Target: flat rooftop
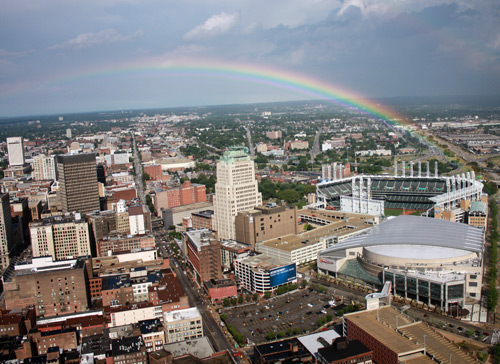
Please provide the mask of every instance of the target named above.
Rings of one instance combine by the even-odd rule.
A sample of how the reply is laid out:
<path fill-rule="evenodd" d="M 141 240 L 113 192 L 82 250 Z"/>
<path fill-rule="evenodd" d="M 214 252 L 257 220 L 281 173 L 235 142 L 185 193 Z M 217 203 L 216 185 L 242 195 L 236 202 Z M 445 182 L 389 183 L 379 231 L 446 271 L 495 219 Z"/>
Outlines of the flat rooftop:
<path fill-rule="evenodd" d="M 198 308 L 194 307 L 192 308 L 178 310 L 164 313 L 164 319 L 165 323 L 167 322 L 171 322 L 189 319 L 201 318 L 201 314 Z"/>
<path fill-rule="evenodd" d="M 190 354 L 198 358 L 205 358 L 210 356 L 216 352 L 205 335 L 204 337 L 173 343 L 164 344 L 164 349 L 172 353 L 173 357 L 177 357 Z"/>
<path fill-rule="evenodd" d="M 289 266 L 290 262 L 285 262 L 269 256 L 263 254 L 247 257 L 239 261 L 250 266 L 254 269 L 270 270 L 272 269 L 281 267 L 288 264 Z"/>
<path fill-rule="evenodd" d="M 265 241 L 258 245 L 262 246 L 266 246 L 289 252 L 298 249 L 318 243 L 322 238 L 339 237 L 350 234 L 360 233 L 364 230 L 373 226 L 368 224 L 365 221 L 357 219 L 353 219 L 348 221 L 339 220 L 333 221 L 327 225 L 318 227 L 312 230 L 298 234 L 291 234 Z"/>
<path fill-rule="evenodd" d="M 418 352 L 424 350 L 424 335 L 425 337 L 425 347 L 427 352 L 442 362 L 447 363 L 451 353 L 454 364 L 467 364 L 478 363 L 473 358 L 468 356 L 457 346 L 451 343 L 435 330 L 420 321 L 413 321 L 401 313 L 391 306 L 386 306 L 376 310 L 359 312 L 345 315 L 345 319 L 352 322 L 361 327 L 369 334 L 375 337 L 385 345 L 401 356 L 400 359 L 402 363 L 413 364 L 418 364 L 435 363 L 432 361 L 428 361 L 426 357 L 420 356 Z"/>

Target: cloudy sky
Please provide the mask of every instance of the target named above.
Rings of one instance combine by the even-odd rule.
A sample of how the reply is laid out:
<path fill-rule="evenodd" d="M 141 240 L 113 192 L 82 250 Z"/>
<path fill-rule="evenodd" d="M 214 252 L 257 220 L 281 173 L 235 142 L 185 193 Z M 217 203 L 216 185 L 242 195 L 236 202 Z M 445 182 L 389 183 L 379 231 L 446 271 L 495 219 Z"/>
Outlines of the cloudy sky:
<path fill-rule="evenodd" d="M 496 0 L 458 1 L 422 0 L 67 0 L 0 0 L 0 116 L 124 109 L 312 99 L 313 95 L 264 82 L 264 78 L 281 72 L 307 80 L 322 80 L 341 92 L 345 90 L 368 97 L 466 95 L 500 95 L 500 3 Z M 233 67 L 233 73 L 209 72 L 211 64 L 224 64 Z M 255 77 L 238 77 L 238 72 L 251 68 L 264 71 Z"/>

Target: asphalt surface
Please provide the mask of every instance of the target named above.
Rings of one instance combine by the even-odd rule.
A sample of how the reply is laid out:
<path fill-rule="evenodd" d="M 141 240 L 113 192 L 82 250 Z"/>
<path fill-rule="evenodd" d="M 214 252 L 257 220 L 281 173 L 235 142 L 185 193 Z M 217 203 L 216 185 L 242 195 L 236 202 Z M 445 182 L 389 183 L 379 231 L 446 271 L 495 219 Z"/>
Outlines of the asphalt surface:
<path fill-rule="evenodd" d="M 177 259 L 169 254 L 164 245 L 169 243 L 164 243 L 157 236 L 156 241 L 163 257 L 170 257 L 170 261 L 171 269 L 175 272 L 184 291 L 188 297 L 189 301 L 191 307 L 197 307 L 202 317 L 203 325 L 204 335 L 208 337 L 215 350 L 218 351 L 227 350 L 232 351 L 233 347 L 228 341 L 218 321 L 216 321 L 212 315 L 214 308 L 204 301 L 199 292 L 193 285 L 193 283 L 186 272 L 182 269 L 181 265 Z"/>

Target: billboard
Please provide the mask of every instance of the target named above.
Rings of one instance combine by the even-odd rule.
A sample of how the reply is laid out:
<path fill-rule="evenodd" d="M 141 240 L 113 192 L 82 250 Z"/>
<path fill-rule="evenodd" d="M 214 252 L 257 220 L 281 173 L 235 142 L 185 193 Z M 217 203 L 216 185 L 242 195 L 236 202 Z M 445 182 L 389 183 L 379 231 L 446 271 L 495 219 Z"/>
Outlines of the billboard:
<path fill-rule="evenodd" d="M 270 288 L 280 285 L 291 282 L 296 280 L 296 265 L 297 264 L 293 263 L 288 265 L 273 269 L 269 271 L 270 281 Z"/>

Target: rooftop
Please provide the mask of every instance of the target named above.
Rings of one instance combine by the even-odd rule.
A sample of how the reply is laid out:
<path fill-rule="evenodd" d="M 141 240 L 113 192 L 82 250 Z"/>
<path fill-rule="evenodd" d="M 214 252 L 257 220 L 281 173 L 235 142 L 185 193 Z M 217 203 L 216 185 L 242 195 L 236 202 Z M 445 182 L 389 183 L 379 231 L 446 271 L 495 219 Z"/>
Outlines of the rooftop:
<path fill-rule="evenodd" d="M 281 267 L 285 265 L 289 265 L 291 263 L 282 261 L 264 254 L 260 254 L 248 257 L 247 257 L 239 261 L 240 262 L 250 266 L 254 269 L 269 270 Z"/>
<path fill-rule="evenodd" d="M 380 253 L 396 255 L 408 254 L 408 246 L 419 246 L 419 254 L 426 257 L 435 258 L 439 248 L 453 249 L 458 249 L 466 252 L 456 252 L 459 256 L 468 252 L 482 252 L 484 239 L 482 230 L 469 225 L 424 217 L 407 215 L 409 216 L 398 216 L 372 228 L 365 232 L 339 243 L 332 247 L 327 249 L 320 254 L 327 256 L 333 253 L 351 248 L 364 247 L 371 247 L 376 250 L 381 250 Z M 414 248 L 411 253 L 416 253 Z M 420 246 L 426 246 L 421 250 Z M 383 246 L 390 246 L 389 248 Z"/>
<path fill-rule="evenodd" d="M 334 340 L 341 336 L 334 330 L 328 330 L 321 332 L 303 336 L 297 338 L 302 344 L 311 354 L 316 355 L 319 349 L 325 347 L 325 345 L 331 345 Z"/>
<path fill-rule="evenodd" d="M 164 349 L 173 354 L 173 358 L 189 354 L 199 358 L 204 358 L 210 356 L 215 352 L 207 337 L 205 336 L 200 338 L 173 343 L 165 344 Z"/>
<path fill-rule="evenodd" d="M 194 307 L 192 308 L 184 309 L 180 310 L 165 312 L 164 313 L 164 321 L 169 323 L 171 322 L 183 320 L 194 319 L 201 319 L 201 314 L 198 308 Z"/>

